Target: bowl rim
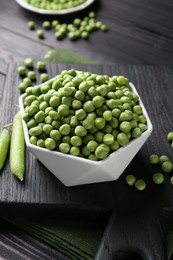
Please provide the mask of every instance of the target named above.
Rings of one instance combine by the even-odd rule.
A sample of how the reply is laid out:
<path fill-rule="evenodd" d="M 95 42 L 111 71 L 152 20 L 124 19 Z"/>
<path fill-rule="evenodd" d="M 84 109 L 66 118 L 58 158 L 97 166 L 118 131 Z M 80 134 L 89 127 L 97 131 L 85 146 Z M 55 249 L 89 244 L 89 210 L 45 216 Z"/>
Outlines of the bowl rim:
<path fill-rule="evenodd" d="M 94 2 L 96 0 L 87 0 L 82 4 L 78 6 L 72 8 L 60 10 L 48 10 L 35 7 L 27 3 L 26 0 L 16 0 L 17 3 L 22 7 L 27 10 L 37 13 L 47 15 L 45 14 L 50 15 L 63 15 L 76 12 L 82 10 L 86 8 Z"/>
<path fill-rule="evenodd" d="M 22 122 L 24 131 L 24 135 L 26 144 L 27 147 L 32 149 L 44 151 L 46 153 L 53 153 L 58 155 L 59 156 L 64 158 L 65 157 L 70 158 L 70 159 L 79 161 L 88 162 L 91 164 L 96 165 L 103 163 L 108 160 L 112 158 L 115 154 L 117 155 L 123 151 L 121 150 L 124 150 L 131 145 L 137 140 L 147 135 L 150 135 L 153 130 L 153 127 L 151 121 L 143 103 L 134 85 L 131 82 L 129 83 L 132 91 L 133 92 L 138 95 L 139 100 L 139 104 L 141 105 L 143 112 L 143 113 L 146 117 L 147 121 L 147 130 L 140 135 L 140 136 L 130 141 L 126 146 L 122 147 L 121 147 L 117 150 L 113 152 L 106 158 L 102 160 L 98 161 L 93 161 L 86 158 L 75 156 L 69 154 L 65 154 L 58 151 L 53 150 L 49 150 L 45 148 L 39 147 L 30 143 L 29 138 L 28 129 L 26 123 L 22 118 Z M 24 109 L 23 100 L 26 95 L 26 93 L 25 93 L 19 96 L 19 105 L 21 113 L 22 117 L 23 116 L 24 112 Z M 56 76 L 45 82 L 39 85 L 43 85 L 48 83 L 46 82 L 49 82 L 55 79 L 57 77 Z"/>

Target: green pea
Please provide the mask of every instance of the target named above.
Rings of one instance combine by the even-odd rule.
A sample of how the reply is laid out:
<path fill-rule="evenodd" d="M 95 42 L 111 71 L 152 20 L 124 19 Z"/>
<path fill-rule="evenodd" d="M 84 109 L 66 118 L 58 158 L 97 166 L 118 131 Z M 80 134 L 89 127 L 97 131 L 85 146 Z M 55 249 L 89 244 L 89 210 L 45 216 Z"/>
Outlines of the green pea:
<path fill-rule="evenodd" d="M 169 161 L 169 157 L 165 155 L 163 155 L 159 157 L 159 163 L 161 164 L 166 161 Z"/>
<path fill-rule="evenodd" d="M 70 149 L 70 154 L 74 156 L 79 156 L 80 155 L 80 151 L 79 147 L 75 146 L 72 146 Z"/>
<path fill-rule="evenodd" d="M 87 143 L 87 148 L 90 152 L 94 152 L 96 149 L 98 145 L 98 143 L 96 141 L 92 140 Z"/>
<path fill-rule="evenodd" d="M 51 23 L 48 21 L 44 21 L 42 24 L 43 28 L 46 29 L 50 29 L 51 27 Z"/>
<path fill-rule="evenodd" d="M 33 30 L 35 29 L 35 22 L 33 21 L 28 21 L 27 24 L 28 29 Z"/>
<path fill-rule="evenodd" d="M 162 170 L 167 173 L 170 173 L 172 171 L 173 167 L 172 163 L 170 161 L 166 161 L 162 163 Z"/>
<path fill-rule="evenodd" d="M 33 86 L 32 89 L 32 94 L 36 96 L 39 96 L 41 93 L 40 86 Z"/>
<path fill-rule="evenodd" d="M 52 150 L 56 148 L 56 144 L 55 140 L 51 138 L 47 138 L 45 141 L 45 147 L 50 150 Z"/>
<path fill-rule="evenodd" d="M 95 152 L 95 156 L 99 159 L 103 159 L 107 158 L 107 157 L 109 153 L 110 149 L 108 145 L 101 143 L 103 144 L 99 144 L 96 149 Z"/>
<path fill-rule="evenodd" d="M 125 179 L 127 183 L 129 186 L 133 186 L 134 185 L 136 181 L 136 177 L 134 175 L 130 174 L 128 175 L 127 175 Z"/>
<path fill-rule="evenodd" d="M 141 129 L 138 127 L 137 127 L 133 129 L 132 132 L 132 137 L 135 138 L 139 137 L 142 133 Z"/>
<path fill-rule="evenodd" d="M 145 189 L 146 188 L 146 184 L 144 180 L 140 179 L 139 179 L 134 183 L 136 184 L 134 184 L 137 189 L 141 191 Z"/>
<path fill-rule="evenodd" d="M 167 135 L 167 139 L 169 142 L 173 142 L 173 132 L 169 132 Z"/>
<path fill-rule="evenodd" d="M 36 34 L 38 38 L 43 39 L 44 39 L 44 31 L 40 29 L 36 31 Z"/>
<path fill-rule="evenodd" d="M 150 154 L 149 160 L 151 164 L 158 164 L 159 162 L 159 156 L 156 154 L 152 154 L 151 156 Z"/>
<path fill-rule="evenodd" d="M 79 125 L 77 127 L 76 125 L 74 132 L 76 136 L 82 137 L 86 136 L 87 132 L 87 131 L 83 126 Z"/>
<path fill-rule="evenodd" d="M 46 73 L 42 73 L 40 76 L 40 81 L 43 83 L 49 80 L 49 75 Z"/>
<path fill-rule="evenodd" d="M 52 89 L 57 90 L 60 88 L 62 88 L 62 84 L 61 81 L 57 80 L 55 80 L 52 84 Z"/>
<path fill-rule="evenodd" d="M 38 111 L 38 106 L 36 105 L 30 105 L 28 108 L 28 112 L 29 116 L 31 116 L 35 115 Z"/>
<path fill-rule="evenodd" d="M 105 127 L 106 122 L 104 118 L 100 117 L 98 117 L 97 119 L 96 117 L 94 124 L 97 129 L 101 129 Z"/>
<path fill-rule="evenodd" d="M 25 76 L 26 74 L 26 68 L 23 66 L 19 66 L 17 69 L 19 75 L 21 76 Z"/>
<path fill-rule="evenodd" d="M 120 131 L 122 131 L 124 133 L 129 133 L 131 129 L 131 123 L 128 121 L 123 121 L 119 126 Z"/>
<path fill-rule="evenodd" d="M 33 71 L 29 71 L 27 75 L 27 77 L 33 81 L 36 80 L 36 73 Z"/>
<path fill-rule="evenodd" d="M 58 111 L 59 115 L 64 116 L 68 116 L 70 111 L 69 112 L 69 107 L 67 105 L 63 104 L 61 104 L 60 106 L 59 104 Z"/>
<path fill-rule="evenodd" d="M 120 145 L 124 147 L 125 146 L 129 143 L 129 139 L 126 133 L 119 133 L 117 136 L 117 140 Z"/>
<path fill-rule="evenodd" d="M 30 58 L 26 58 L 24 61 L 24 65 L 28 68 L 33 68 L 34 65 L 33 60 L 33 59 L 29 57 Z"/>
<path fill-rule="evenodd" d="M 50 137 L 56 141 L 60 140 L 61 138 L 61 133 L 56 129 L 54 129 L 50 131 Z"/>
<path fill-rule="evenodd" d="M 36 145 L 37 145 L 38 137 L 36 136 L 31 136 L 30 139 L 29 139 L 31 144 Z"/>
<path fill-rule="evenodd" d="M 44 121 L 45 120 L 45 116 L 46 116 L 44 112 L 45 111 L 41 111 L 37 112 L 34 116 L 35 121 L 38 123 L 40 123 Z"/>
<path fill-rule="evenodd" d="M 29 135 L 32 136 L 37 136 L 41 134 L 42 132 L 42 128 L 40 126 L 36 126 L 29 129 Z"/>
<path fill-rule="evenodd" d="M 70 149 L 70 145 L 67 143 L 60 143 L 59 147 L 59 151 L 66 154 L 69 153 Z"/>
<path fill-rule="evenodd" d="M 59 106 L 60 104 L 60 98 L 56 96 L 52 96 L 49 101 L 50 106 L 54 108 Z"/>
<path fill-rule="evenodd" d="M 34 118 L 32 118 L 27 122 L 27 126 L 29 129 L 33 127 L 37 126 L 37 123 Z"/>
<path fill-rule="evenodd" d="M 38 146 L 44 148 L 45 146 L 45 140 L 43 139 L 39 139 L 36 144 Z"/>
<path fill-rule="evenodd" d="M 46 70 L 46 66 L 45 62 L 41 61 L 38 61 L 36 66 L 39 71 L 45 71 Z"/>
<path fill-rule="evenodd" d="M 115 150 L 119 149 L 119 144 L 115 139 L 112 144 L 111 143 L 110 147 L 112 151 L 117 151 Z"/>
<path fill-rule="evenodd" d="M 50 133 L 53 129 L 53 126 L 49 124 L 45 124 L 43 127 L 43 131 L 46 135 L 50 135 Z"/>
<path fill-rule="evenodd" d="M 142 113 L 142 107 L 139 105 L 137 105 L 133 107 L 133 112 L 137 114 L 137 115 L 141 115 Z"/>
<path fill-rule="evenodd" d="M 152 179 L 155 184 L 162 184 L 164 181 L 164 177 L 162 173 L 155 173 L 154 175 L 153 173 Z"/>
<path fill-rule="evenodd" d="M 62 124 L 59 129 L 59 132 L 63 135 L 69 135 L 71 131 L 71 126 L 68 124 Z"/>
<path fill-rule="evenodd" d="M 173 184 L 173 175 L 170 179 L 170 182 L 172 186 Z"/>

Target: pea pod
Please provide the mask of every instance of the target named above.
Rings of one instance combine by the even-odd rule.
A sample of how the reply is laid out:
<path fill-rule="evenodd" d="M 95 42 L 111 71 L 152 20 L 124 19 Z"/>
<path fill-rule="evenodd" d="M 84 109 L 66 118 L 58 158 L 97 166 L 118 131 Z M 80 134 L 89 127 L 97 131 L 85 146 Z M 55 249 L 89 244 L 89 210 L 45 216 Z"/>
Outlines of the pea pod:
<path fill-rule="evenodd" d="M 21 116 L 20 111 L 16 113 L 16 114 L 13 121 L 12 134 L 11 138 L 10 155 L 10 166 L 12 174 L 14 175 L 22 181 L 23 181 L 24 177 L 25 165 L 25 145 L 23 128 L 22 124 L 22 120 Z"/>
<path fill-rule="evenodd" d="M 0 170 L 1 170 L 5 162 L 7 155 L 9 147 L 10 141 L 10 137 L 8 129 L 5 126 L 2 132 L 1 131 L 0 140 Z"/>

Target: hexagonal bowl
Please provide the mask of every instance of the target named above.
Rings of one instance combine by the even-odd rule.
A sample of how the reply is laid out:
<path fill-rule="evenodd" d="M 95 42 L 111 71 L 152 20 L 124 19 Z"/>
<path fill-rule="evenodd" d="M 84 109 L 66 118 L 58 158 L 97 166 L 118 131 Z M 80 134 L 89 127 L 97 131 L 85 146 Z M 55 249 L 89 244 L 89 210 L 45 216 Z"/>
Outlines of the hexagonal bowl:
<path fill-rule="evenodd" d="M 114 181 L 120 176 L 151 134 L 153 129 L 151 121 L 145 108 L 136 89 L 132 83 L 130 83 L 131 89 L 135 93 L 139 96 L 139 102 L 143 110 L 143 114 L 146 116 L 147 122 L 147 130 L 140 136 L 132 140 L 124 147 L 119 148 L 118 150 L 110 154 L 106 159 L 99 161 L 94 161 L 87 159 L 75 156 L 68 154 L 64 154 L 60 152 L 56 151 L 51 151 L 45 148 L 39 147 L 30 143 L 28 131 L 27 126 L 24 120 L 23 121 L 24 134 L 25 138 L 26 145 L 29 151 L 52 173 L 66 186 L 71 186 L 103 182 Z M 25 93 L 19 97 L 19 103 L 21 114 L 22 116 L 24 113 L 24 106 L 23 102 L 25 95 Z"/>

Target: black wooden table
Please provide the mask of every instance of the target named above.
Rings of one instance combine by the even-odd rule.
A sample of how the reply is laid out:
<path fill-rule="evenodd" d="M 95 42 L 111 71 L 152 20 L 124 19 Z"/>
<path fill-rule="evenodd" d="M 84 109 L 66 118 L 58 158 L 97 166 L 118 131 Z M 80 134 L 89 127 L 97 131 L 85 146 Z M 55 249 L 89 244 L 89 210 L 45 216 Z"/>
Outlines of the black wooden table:
<path fill-rule="evenodd" d="M 34 197 L 26 195 L 23 190 L 16 198 L 15 193 L 7 194 L 8 189 L 14 190 L 21 187 L 15 184 L 13 179 L 5 174 L 1 175 L 1 210 L 14 214 L 15 201 L 32 203 L 32 207 L 28 211 L 34 211 L 41 202 L 52 211 L 48 205 L 52 204 L 54 211 L 59 210 L 57 206 L 61 204 L 61 208 L 72 210 L 77 208 L 82 210 L 109 212 L 110 218 L 102 240 L 95 259 L 122 259 L 123 252 L 128 251 L 128 255 L 133 259 L 160 260 L 166 260 L 164 228 L 165 221 L 163 208 L 172 208 L 172 199 L 173 193 L 172 188 L 169 184 L 169 177 L 166 178 L 164 186 L 156 187 L 151 181 L 152 168 L 148 161 L 148 157 L 151 153 L 166 154 L 173 160 L 171 147 L 166 138 L 167 133 L 173 130 L 173 123 L 171 119 L 173 106 L 172 102 L 173 90 L 172 86 L 173 78 L 173 68 L 172 64 L 173 56 L 173 33 L 172 29 L 173 21 L 173 4 L 171 0 L 164 1 L 158 0 L 150 1 L 134 0 L 136 1 L 116 0 L 105 1 L 98 0 L 88 9 L 81 12 L 78 16 L 84 16 L 91 10 L 96 11 L 97 19 L 107 24 L 109 31 L 104 34 L 100 32 L 93 33 L 88 41 L 71 42 L 67 39 L 60 41 L 55 40 L 51 32 L 47 32 L 46 40 L 39 40 L 34 33 L 25 28 L 28 20 L 33 20 L 41 26 L 42 21 L 53 17 L 37 15 L 23 9 L 12 0 L 2 0 L 0 4 L 0 110 L 1 117 L 0 124 L 2 125 L 13 118 L 15 112 L 12 108 L 18 97 L 18 93 L 11 86 L 16 87 L 19 80 L 16 74 L 17 65 L 29 56 L 39 60 L 43 58 L 47 51 L 57 47 L 63 47 L 95 60 L 101 64 L 97 66 L 86 66 L 82 68 L 98 72 L 124 74 L 135 84 L 148 112 L 154 127 L 153 134 L 120 178 L 115 182 L 82 186 L 66 189 L 55 177 L 48 178 L 46 169 L 43 178 L 44 188 L 52 189 L 48 196 L 41 196 L 34 189 L 38 204 L 33 205 Z M 0 236 L 0 258 L 5 259 L 67 259 L 55 250 L 12 227 L 4 224 Z M 126 185 L 124 179 L 126 174 L 133 172 L 145 178 L 148 184 L 146 191 L 140 193 Z M 63 69 L 72 65 L 51 65 L 48 68 L 51 76 Z M 72 14 L 59 19 L 66 22 L 71 21 L 76 15 Z M 41 166 L 41 171 L 45 171 L 42 166 L 35 164 L 37 171 Z M 54 198 L 54 193 L 58 186 L 59 192 Z M 6 207 L 6 201 L 11 203 L 12 207 Z M 17 209 L 21 209 L 21 205 L 17 205 Z M 73 68 L 80 68 L 76 64 Z M 8 109 L 4 107 L 9 103 Z M 7 166 L 4 171 L 9 171 Z M 31 160 L 31 166 L 35 162 Z M 28 210 L 24 207 L 24 213 Z M 13 96 L 9 95 L 12 90 Z M 7 180 L 8 186 L 5 186 Z"/>

